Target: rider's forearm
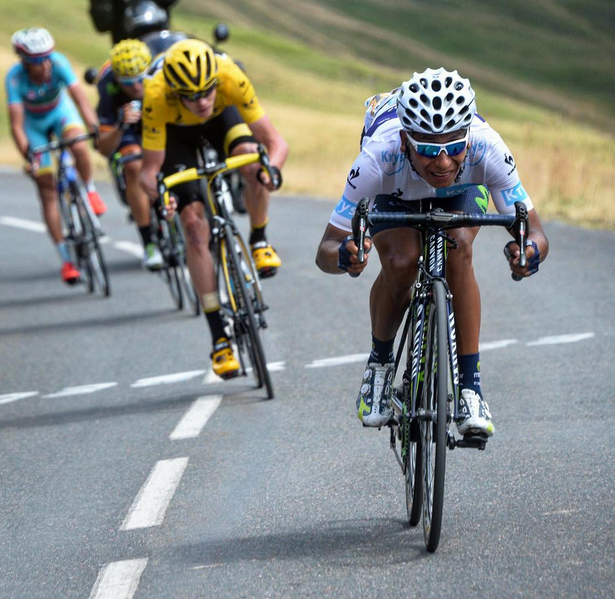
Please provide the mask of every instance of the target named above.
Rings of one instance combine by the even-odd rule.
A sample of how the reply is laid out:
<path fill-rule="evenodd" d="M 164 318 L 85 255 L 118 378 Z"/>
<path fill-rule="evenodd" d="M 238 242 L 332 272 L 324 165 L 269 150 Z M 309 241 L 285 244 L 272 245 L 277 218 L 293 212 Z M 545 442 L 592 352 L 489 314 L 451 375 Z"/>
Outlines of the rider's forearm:
<path fill-rule="evenodd" d="M 269 155 L 271 164 L 278 167 L 281 171 L 285 163 L 288 155 L 289 149 L 288 143 L 281 137 L 278 137 L 268 150 Z"/>
<path fill-rule="evenodd" d="M 122 129 L 118 126 L 112 129 L 102 132 L 99 134 L 97 149 L 106 157 L 111 157 L 120 143 L 122 136 Z"/>
<path fill-rule="evenodd" d="M 13 125 L 11 128 L 13 138 L 18 150 L 24 158 L 27 158 L 29 143 L 24 131 L 23 132 L 23 128 Z"/>
<path fill-rule="evenodd" d="M 319 245 L 315 262 L 319 269 L 328 274 L 345 274 L 343 270 L 338 267 L 339 252 L 340 246 L 340 241 L 328 240 L 323 242 Z"/>

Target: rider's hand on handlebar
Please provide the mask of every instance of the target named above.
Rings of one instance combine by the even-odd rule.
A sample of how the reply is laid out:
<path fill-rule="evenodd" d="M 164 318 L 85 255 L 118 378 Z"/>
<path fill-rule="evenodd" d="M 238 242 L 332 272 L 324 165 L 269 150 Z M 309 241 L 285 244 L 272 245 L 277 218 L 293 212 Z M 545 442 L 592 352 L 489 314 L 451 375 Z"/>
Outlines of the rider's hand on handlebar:
<path fill-rule="evenodd" d="M 259 182 L 263 185 L 270 191 L 276 191 L 281 187 L 282 183 L 282 177 L 281 172 L 279 168 L 271 164 L 271 169 L 273 176 L 274 174 L 275 181 L 272 181 L 264 167 L 257 172 L 257 178 Z"/>
<path fill-rule="evenodd" d="M 509 263 L 513 275 L 521 278 L 530 276 L 536 273 L 539 269 L 540 257 L 539 249 L 534 241 L 528 240 L 526 246 L 527 264 L 523 269 L 519 265 L 519 261 L 520 249 L 518 244 L 514 241 L 508 242 L 504 248 L 504 254 Z"/>
<path fill-rule="evenodd" d="M 351 234 L 344 239 L 340 245 L 338 253 L 338 267 L 352 276 L 356 277 L 360 275 L 366 267 L 368 263 L 368 253 L 371 251 L 373 243 L 371 237 L 366 237 L 364 243 L 364 251 L 365 249 L 364 260 L 361 264 L 358 259 L 358 249 Z"/>
<path fill-rule="evenodd" d="M 171 221 L 174 217 L 174 216 L 177 211 L 178 207 L 177 202 L 175 196 L 171 193 L 169 193 L 167 201 L 165 205 L 165 217 L 167 221 Z"/>

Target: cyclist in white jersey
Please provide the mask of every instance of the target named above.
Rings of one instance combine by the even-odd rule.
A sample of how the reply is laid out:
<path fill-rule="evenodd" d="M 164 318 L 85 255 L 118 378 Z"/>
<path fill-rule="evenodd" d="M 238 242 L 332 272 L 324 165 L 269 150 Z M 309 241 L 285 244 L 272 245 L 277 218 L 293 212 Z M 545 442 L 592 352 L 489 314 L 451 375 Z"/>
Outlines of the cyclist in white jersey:
<path fill-rule="evenodd" d="M 486 213 L 490 194 L 499 213 L 515 213 L 515 201 L 523 201 L 529 212 L 528 265 L 522 269 L 519 265 L 519 247 L 513 240 L 506 245 L 505 252 L 512 272 L 519 277 L 531 277 L 548 254 L 549 244 L 531 199 L 521 184 L 513 156 L 499 135 L 476 112 L 475 94 L 467 79 L 441 68 L 416 73 L 397 90 L 368 99 L 360 152 L 350 170 L 342 198 L 334 210 L 319 246 L 316 261 L 320 269 L 331 274 L 360 274 L 369 262 L 359 263 L 351 232 L 351 220 L 359 199 L 369 196 L 371 210 L 409 212 L 418 208 L 416 201 L 435 197 L 434 204 L 450 211 Z M 358 416 L 365 426 L 381 426 L 390 420 L 394 360 L 393 343 L 407 305 L 421 247 L 419 232 L 395 223 L 369 228 L 373 239 L 366 239 L 365 249 L 377 248 L 382 267 L 369 295 L 372 327 L 372 349 L 363 375 L 357 403 Z M 480 293 L 472 266 L 472 245 L 480 227 L 449 230 L 459 247 L 448 256 L 447 280 L 453 294 L 461 381 L 461 413 L 467 417 L 458 427 L 461 434 L 476 432 L 492 435 L 494 430 L 489 409 L 483 398 L 480 383 L 479 337 L 481 312 Z"/>

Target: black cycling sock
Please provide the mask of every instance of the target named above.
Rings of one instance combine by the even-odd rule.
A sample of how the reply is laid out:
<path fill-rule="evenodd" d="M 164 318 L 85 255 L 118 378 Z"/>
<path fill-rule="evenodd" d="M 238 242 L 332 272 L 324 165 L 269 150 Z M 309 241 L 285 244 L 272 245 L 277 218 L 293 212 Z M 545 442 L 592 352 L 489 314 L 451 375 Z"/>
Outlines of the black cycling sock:
<path fill-rule="evenodd" d="M 249 243 L 251 246 L 257 243 L 262 242 L 266 242 L 266 228 L 268 221 L 266 221 L 263 225 L 255 227 L 254 225 L 252 226 L 249 241 Z"/>
<path fill-rule="evenodd" d="M 224 326 L 219 310 L 215 310 L 210 312 L 206 312 L 205 315 L 206 318 L 211 331 L 213 344 L 214 344 L 221 338 L 226 338 L 228 333 L 224 330 Z"/>
<path fill-rule="evenodd" d="M 150 243 L 152 242 L 152 237 L 151 230 L 150 226 L 146 226 L 144 227 L 140 227 L 138 228 L 140 236 L 141 236 L 143 244 L 144 247 Z"/>
<path fill-rule="evenodd" d="M 392 363 L 395 361 L 394 352 L 394 338 L 388 341 L 381 341 L 377 339 L 372 334 L 372 347 L 368 362 L 374 362 L 383 365 L 388 363 Z"/>
<path fill-rule="evenodd" d="M 458 356 L 458 360 L 460 376 L 460 388 L 473 390 L 482 397 L 480 370 L 480 353 L 475 354 L 461 355 Z"/>

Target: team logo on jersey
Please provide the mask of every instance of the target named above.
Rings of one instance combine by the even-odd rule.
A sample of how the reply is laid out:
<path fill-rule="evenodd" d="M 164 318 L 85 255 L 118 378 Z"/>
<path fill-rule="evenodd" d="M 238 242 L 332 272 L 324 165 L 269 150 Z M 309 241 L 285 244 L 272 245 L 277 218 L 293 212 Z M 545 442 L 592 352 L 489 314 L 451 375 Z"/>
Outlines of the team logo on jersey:
<path fill-rule="evenodd" d="M 463 193 L 466 189 L 475 186 L 475 184 L 468 183 L 470 184 L 464 184 L 453 186 L 446 188 L 436 188 L 436 197 L 441 198 L 447 198 L 459 195 Z"/>
<path fill-rule="evenodd" d="M 356 205 L 355 203 L 351 202 L 343 195 L 335 210 L 336 213 L 344 218 L 351 219 L 355 213 Z"/>
<path fill-rule="evenodd" d="M 401 171 L 405 164 L 406 154 L 399 152 L 393 152 L 385 150 L 381 152 L 381 162 L 383 166 L 384 173 L 387 175 L 393 175 Z M 393 170 L 389 171 L 385 165 L 391 165 Z"/>
<path fill-rule="evenodd" d="M 511 206 L 517 201 L 524 201 L 528 196 L 520 181 L 517 185 L 508 189 L 502 191 L 502 196 L 507 206 Z"/>
<path fill-rule="evenodd" d="M 351 169 L 347 179 L 347 183 L 354 189 L 356 189 L 356 185 L 353 184 L 352 181 L 360 176 L 360 167 L 357 167 L 355 171 L 355 169 Z"/>
<path fill-rule="evenodd" d="M 516 168 L 516 164 L 514 159 L 512 155 L 510 154 L 505 154 L 504 158 L 504 162 L 510 166 L 511 167 L 512 167 L 510 171 L 507 173 L 509 177 Z"/>
<path fill-rule="evenodd" d="M 479 164 L 483 159 L 485 155 L 486 151 L 487 145 L 486 141 L 482 135 L 476 135 L 478 136 L 473 136 L 470 149 L 469 149 L 466 160 L 468 160 L 468 166 L 475 166 Z"/>

